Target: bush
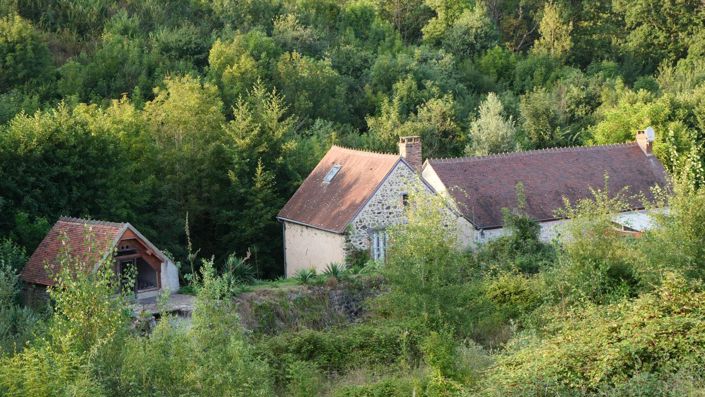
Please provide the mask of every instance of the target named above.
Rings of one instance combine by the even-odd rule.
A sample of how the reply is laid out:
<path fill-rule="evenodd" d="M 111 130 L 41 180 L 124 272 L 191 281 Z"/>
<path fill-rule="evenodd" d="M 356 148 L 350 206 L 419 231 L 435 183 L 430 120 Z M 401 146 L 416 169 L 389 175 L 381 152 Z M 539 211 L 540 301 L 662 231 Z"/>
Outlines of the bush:
<path fill-rule="evenodd" d="M 319 370 L 312 363 L 301 361 L 295 361 L 288 366 L 287 371 L 287 386 L 288 394 L 286 395 L 293 397 L 304 397 L 315 396 L 322 388 L 323 378 Z"/>
<path fill-rule="evenodd" d="M 153 334 L 146 338 L 132 337 L 127 341 L 118 381 L 120 388 L 117 395 L 141 395 L 146 396 L 159 395 L 272 396 L 272 384 L 268 367 L 254 355 L 245 338 L 231 297 L 222 293 L 222 277 L 217 276 L 211 262 L 205 260 L 201 267 L 200 283 L 191 327 L 186 327 L 168 317 L 160 322 Z"/>
<path fill-rule="evenodd" d="M 256 270 L 251 264 L 247 262 L 250 257 L 250 253 L 249 250 L 245 258 L 239 258 L 233 253 L 228 256 L 225 264 L 226 270 L 225 277 L 232 279 L 233 283 L 243 285 L 252 285 L 256 280 Z"/>
<path fill-rule="evenodd" d="M 504 213 L 504 224 L 509 234 L 488 242 L 480 247 L 477 256 L 480 266 L 486 270 L 491 271 L 502 270 L 527 274 L 533 274 L 552 266 L 555 260 L 555 252 L 552 246 L 540 241 L 540 225 L 534 220 L 525 215 L 520 208 L 519 213 L 513 213 L 505 208 Z"/>
<path fill-rule="evenodd" d="M 421 350 L 424 356 L 424 362 L 444 377 L 452 377 L 456 375 L 457 371 L 455 355 L 455 343 L 452 335 L 446 334 L 440 334 L 436 332 L 432 332 L 421 342 Z"/>
<path fill-rule="evenodd" d="M 418 381 L 407 378 L 392 378 L 379 381 L 372 384 L 360 385 L 350 385 L 341 387 L 333 392 L 333 397 L 404 397 L 413 396 L 415 392 L 419 390 Z"/>
<path fill-rule="evenodd" d="M 472 259 L 459 250 L 456 244 L 456 234 L 452 227 L 446 225 L 456 225 L 455 218 L 441 198 L 424 194 L 410 195 L 409 209 L 406 214 L 408 223 L 391 228 L 389 232 L 389 247 L 385 263 L 381 270 L 390 288 L 390 292 L 380 297 L 378 303 L 381 314 L 407 320 L 422 321 L 428 330 L 439 330 L 450 326 L 456 331 L 469 330 L 472 313 L 468 311 L 469 304 L 475 291 L 468 286 L 473 277 Z"/>
<path fill-rule="evenodd" d="M 6 268 L 15 273 L 18 273 L 22 270 L 28 259 L 24 248 L 16 244 L 11 239 L 0 239 L 0 267 Z"/>
<path fill-rule="evenodd" d="M 25 260 L 24 252 L 8 240 L 0 242 L 0 357 L 4 353 L 13 353 L 21 350 L 25 343 L 30 340 L 40 318 L 31 309 L 20 306 L 18 300 L 20 290 L 19 277 L 17 273 L 18 263 L 24 264 Z"/>
<path fill-rule="evenodd" d="M 343 279 L 346 275 L 346 269 L 345 265 L 333 263 L 328 265 L 327 266 L 322 274 L 327 277 L 332 277 L 338 280 Z"/>
<path fill-rule="evenodd" d="M 302 269 L 297 272 L 295 276 L 299 283 L 303 285 L 307 285 L 315 281 L 316 277 L 316 270 L 312 268 L 308 269 Z"/>
<path fill-rule="evenodd" d="M 579 392 L 596 392 L 601 389 L 610 389 L 614 385 L 632 383 L 631 388 L 636 387 L 637 378 L 652 375 L 656 378 L 662 378 L 681 371 L 700 373 L 705 367 L 705 293 L 689 285 L 682 276 L 668 273 L 657 291 L 645 294 L 633 301 L 627 300 L 604 306 L 593 305 L 556 315 L 546 328 L 551 331 L 544 340 L 526 335 L 514 342 L 500 358 L 497 365 L 482 382 L 484 395 L 560 395 Z"/>
<path fill-rule="evenodd" d="M 304 361 L 312 363 L 320 370 L 328 374 L 335 373 L 340 374 L 359 367 L 405 365 L 416 366 L 419 361 L 419 329 L 410 325 L 396 324 L 361 324 L 339 329 L 326 331 L 306 330 L 284 334 L 262 340 L 259 344 L 259 349 L 273 367 L 277 368 L 279 382 L 283 380 L 289 362 Z"/>
<path fill-rule="evenodd" d="M 582 200 L 574 204 L 567 203 L 562 215 L 570 219 L 565 228 L 566 234 L 556 266 L 545 274 L 546 280 L 545 284 L 548 297 L 551 301 L 575 304 L 587 301 L 597 303 L 605 303 L 617 301 L 626 296 L 633 297 L 649 286 L 642 282 L 652 270 L 640 266 L 638 242 L 633 238 L 622 235 L 616 231 L 613 221 L 614 216 L 620 212 L 628 209 L 627 200 L 621 192 L 613 194 L 606 189 L 593 192 L 593 198 Z"/>

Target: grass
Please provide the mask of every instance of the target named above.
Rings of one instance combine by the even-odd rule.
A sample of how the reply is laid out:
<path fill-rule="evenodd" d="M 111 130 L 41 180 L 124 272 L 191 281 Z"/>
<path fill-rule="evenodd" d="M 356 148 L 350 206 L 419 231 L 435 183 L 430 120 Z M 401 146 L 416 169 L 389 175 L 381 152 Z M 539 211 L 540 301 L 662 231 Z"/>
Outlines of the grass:
<path fill-rule="evenodd" d="M 299 285 L 298 279 L 293 278 L 279 278 L 275 280 L 256 280 L 252 285 L 248 286 L 250 291 L 265 289 L 272 289 L 287 288 Z"/>

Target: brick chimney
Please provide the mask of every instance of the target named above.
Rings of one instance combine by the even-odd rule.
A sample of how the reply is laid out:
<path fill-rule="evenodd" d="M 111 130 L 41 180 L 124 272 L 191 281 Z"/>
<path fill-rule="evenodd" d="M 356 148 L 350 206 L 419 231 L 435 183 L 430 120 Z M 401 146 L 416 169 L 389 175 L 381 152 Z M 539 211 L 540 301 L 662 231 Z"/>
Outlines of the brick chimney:
<path fill-rule="evenodd" d="M 422 164 L 422 145 L 420 136 L 408 136 L 406 137 L 400 137 L 399 146 L 399 152 L 400 156 L 404 158 L 417 172 L 421 172 Z"/>
<path fill-rule="evenodd" d="M 636 137 L 636 141 L 644 153 L 648 156 L 653 156 L 653 144 L 655 140 L 655 132 L 652 127 L 648 127 L 644 130 L 637 131 Z"/>

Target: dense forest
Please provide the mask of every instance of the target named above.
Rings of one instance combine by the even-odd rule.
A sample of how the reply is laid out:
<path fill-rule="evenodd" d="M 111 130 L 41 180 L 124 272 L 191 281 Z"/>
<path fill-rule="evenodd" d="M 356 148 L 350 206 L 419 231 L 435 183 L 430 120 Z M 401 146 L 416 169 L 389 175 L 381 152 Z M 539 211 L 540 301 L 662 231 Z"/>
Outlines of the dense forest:
<path fill-rule="evenodd" d="M 653 124 L 658 134 L 657 153 L 670 170 L 686 168 L 700 174 L 705 126 L 705 9 L 701 1 L 612 0 L 592 1 L 492 0 L 481 2 L 446 0 L 342 1 L 314 0 L 148 0 L 115 2 L 104 0 L 5 0 L 0 3 L 0 233 L 31 251 L 54 221 L 61 215 L 129 222 L 181 261 L 186 260 L 186 222 L 194 248 L 204 257 L 215 256 L 219 268 L 229 254 L 250 251 L 261 278 L 282 274 L 281 232 L 274 216 L 332 143 L 381 151 L 394 151 L 398 135 L 422 135 L 426 157 L 470 155 L 557 146 L 614 143 L 632 140 L 634 131 Z"/>
<path fill-rule="evenodd" d="M 0 0 L 0 396 L 309 396 L 354 397 L 551 396 L 701 396 L 705 385 L 705 4 L 700 0 L 121 0 Z M 635 131 L 650 125 L 656 129 L 655 153 L 673 177 L 672 186 L 655 194 L 654 227 L 637 239 L 614 233 L 613 214 L 626 209 L 627 196 L 596 189 L 593 199 L 566 204 L 566 239 L 549 243 L 539 240 L 539 225 L 518 208 L 505 211 L 506 236 L 467 251 L 458 250 L 442 198 L 412 194 L 405 224 L 389 229 L 390 245 L 385 264 L 361 258 L 330 266 L 323 275 L 304 271 L 292 279 L 267 281 L 283 274 L 281 230 L 274 216 L 332 144 L 393 153 L 398 136 L 421 135 L 425 157 L 471 156 L 561 146 L 606 144 L 633 141 Z M 94 274 L 78 271 L 89 265 L 66 253 L 46 303 L 25 307 L 18 272 L 53 222 L 62 214 L 131 223 L 181 263 L 185 293 L 196 295 L 191 318 L 164 315 L 158 321 L 133 313 L 131 293 L 118 294 L 111 263 L 102 263 Z M 332 303 L 311 298 L 340 292 L 368 294 L 355 318 L 326 318 Z M 253 293 L 247 328 L 239 298 Z"/>

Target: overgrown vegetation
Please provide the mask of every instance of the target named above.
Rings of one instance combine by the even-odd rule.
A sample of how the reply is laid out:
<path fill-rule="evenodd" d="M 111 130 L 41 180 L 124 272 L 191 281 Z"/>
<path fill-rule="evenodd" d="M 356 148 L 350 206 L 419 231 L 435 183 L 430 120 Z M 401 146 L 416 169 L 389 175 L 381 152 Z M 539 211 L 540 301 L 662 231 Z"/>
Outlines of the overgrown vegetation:
<path fill-rule="evenodd" d="M 372 263 L 361 273 L 331 265 L 325 275 L 312 274 L 310 282 L 273 282 L 280 287 L 246 286 L 245 271 L 234 271 L 245 259 L 232 256 L 227 270 L 219 275 L 211 261 L 203 261 L 195 281 L 196 305 L 191 321 L 165 316 L 150 333 L 132 323 L 128 296 L 115 290 L 126 283 L 116 279 L 108 262 L 95 273 L 80 271 L 87 265 L 65 253 L 56 286 L 50 288 L 51 312 L 38 314 L 19 306 L 16 269 L 9 262 L 23 259 L 23 251 L 9 241 L 1 244 L 3 300 L 0 313 L 14 325 L 3 329 L 0 362 L 0 391 L 4 395 L 194 395 L 371 396 L 380 395 L 456 396 L 607 395 L 674 396 L 691 394 L 703 387 L 705 300 L 701 267 L 705 189 L 687 177 L 678 177 L 669 192 L 656 192 L 662 210 L 654 212 L 654 228 L 637 237 L 619 232 L 610 220 L 623 208 L 626 197 L 595 189 L 594 198 L 566 204 L 565 213 L 573 218 L 561 228 L 562 238 L 548 245 L 540 240 L 536 223 L 522 215 L 521 208 L 506 212 L 509 234 L 478 247 L 461 248 L 456 240 L 454 216 L 440 197 L 414 195 L 409 203 L 406 223 L 390 229 L 388 259 L 383 265 Z M 355 310 L 365 310 L 352 319 L 331 307 L 341 291 L 350 296 L 357 294 Z"/>
<path fill-rule="evenodd" d="M 269 0 L 265 1 L 109 0 L 0 0 L 0 395 L 15 396 L 369 396 L 681 396 L 702 393 L 704 362 L 705 183 L 705 7 L 702 1 L 593 1 Z M 509 234 L 479 247 L 458 247 L 449 213 L 441 200 L 413 194 L 406 223 L 390 230 L 386 263 L 370 261 L 366 252 L 352 252 L 346 264 L 331 264 L 322 275 L 305 269 L 294 280 L 260 281 L 282 275 L 280 230 L 274 216 L 331 144 L 394 152 L 398 136 L 421 135 L 426 157 L 477 155 L 560 146 L 632 142 L 635 131 L 649 125 L 658 131 L 654 151 L 675 179 L 670 191 L 656 192 L 654 227 L 638 238 L 615 232 L 611 219 L 625 206 L 627 192 L 596 191 L 592 200 L 566 204 L 565 214 L 573 219 L 553 243 L 542 242 L 538 225 L 518 207 L 504 213 Z M 197 302 L 191 320 L 166 316 L 148 333 L 137 324 L 128 297 L 106 262 L 91 274 L 81 271 L 88 265 L 66 253 L 46 310 L 35 311 L 22 305 L 19 273 L 28 256 L 60 214 L 130 222 L 175 257 Z M 381 294 L 364 302 L 355 321 L 328 313 L 331 291 L 369 287 L 370 279 Z M 252 305 L 248 319 L 238 319 L 237 295 L 270 293 Z"/>

